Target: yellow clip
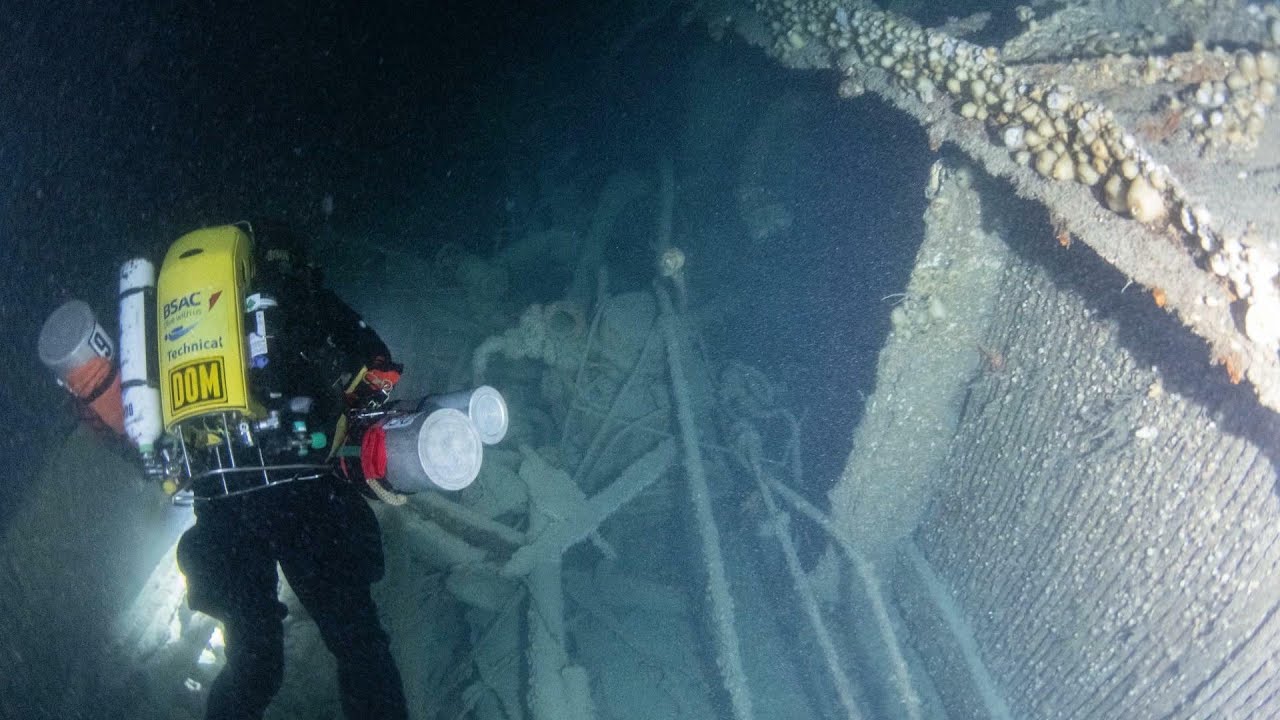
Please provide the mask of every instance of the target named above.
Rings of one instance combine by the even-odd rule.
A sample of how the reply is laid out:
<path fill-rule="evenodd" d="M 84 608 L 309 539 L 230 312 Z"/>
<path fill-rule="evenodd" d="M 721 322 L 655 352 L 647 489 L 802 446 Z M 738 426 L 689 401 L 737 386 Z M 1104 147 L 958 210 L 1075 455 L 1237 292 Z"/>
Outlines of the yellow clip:
<path fill-rule="evenodd" d="M 349 384 L 345 390 L 346 394 L 354 393 L 356 389 L 364 379 L 368 371 L 367 365 L 362 367 Z"/>
<path fill-rule="evenodd" d="M 345 442 L 348 429 L 348 423 L 347 416 L 344 414 L 339 416 L 335 426 L 333 437 L 333 441 L 331 445 L 327 460 L 333 460 L 339 450 Z"/>

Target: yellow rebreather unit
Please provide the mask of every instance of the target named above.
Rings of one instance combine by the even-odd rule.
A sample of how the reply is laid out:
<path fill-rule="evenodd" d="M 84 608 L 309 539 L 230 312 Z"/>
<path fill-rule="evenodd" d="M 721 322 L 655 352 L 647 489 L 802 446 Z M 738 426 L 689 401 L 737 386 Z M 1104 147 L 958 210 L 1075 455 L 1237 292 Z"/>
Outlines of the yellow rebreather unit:
<path fill-rule="evenodd" d="M 303 413 L 279 407 L 268 409 L 261 401 L 269 389 L 251 386 L 264 380 L 253 370 L 270 364 L 268 345 L 272 336 L 268 311 L 277 307 L 275 300 L 256 286 L 253 230 L 246 222 L 197 230 L 180 237 L 167 251 L 156 284 L 156 371 L 160 410 L 166 440 L 153 466 L 172 495 L 202 483 L 205 497 L 239 495 L 284 482 L 319 477 L 333 468 L 321 457 L 312 460 L 311 452 L 328 447 L 328 437 L 309 428 Z"/>
<path fill-rule="evenodd" d="M 157 349 L 163 423 L 167 431 L 180 432 L 178 425 L 195 417 L 232 412 L 254 419 L 264 413 L 249 391 L 245 344 L 244 294 L 254 274 L 252 240 L 240 226 L 230 225 L 192 231 L 175 241 L 166 254 L 157 282 Z"/>

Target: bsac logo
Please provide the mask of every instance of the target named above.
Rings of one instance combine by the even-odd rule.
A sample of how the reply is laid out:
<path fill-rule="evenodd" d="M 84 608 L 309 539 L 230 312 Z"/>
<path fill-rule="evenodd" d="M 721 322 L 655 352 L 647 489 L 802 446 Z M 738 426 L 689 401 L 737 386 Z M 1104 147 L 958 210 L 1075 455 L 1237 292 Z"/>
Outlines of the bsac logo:
<path fill-rule="evenodd" d="M 207 307 L 202 302 L 203 291 L 196 291 L 170 301 L 164 305 L 162 313 L 164 321 L 168 322 L 172 318 L 181 316 L 185 319 L 190 319 L 188 323 L 180 324 L 165 334 L 164 339 L 171 342 L 184 336 L 190 332 L 213 310 L 223 291 L 217 291 L 210 293 Z"/>
<path fill-rule="evenodd" d="M 163 309 L 163 317 L 166 321 L 172 316 L 180 311 L 197 307 L 200 305 L 202 292 L 197 291 L 170 301 L 166 303 Z"/>

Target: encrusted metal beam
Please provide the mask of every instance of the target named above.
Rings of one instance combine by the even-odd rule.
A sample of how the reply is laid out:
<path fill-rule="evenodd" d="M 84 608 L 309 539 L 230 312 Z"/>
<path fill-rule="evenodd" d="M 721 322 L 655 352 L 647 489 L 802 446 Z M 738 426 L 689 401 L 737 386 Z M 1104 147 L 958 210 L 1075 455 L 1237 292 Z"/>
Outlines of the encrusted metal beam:
<path fill-rule="evenodd" d="M 1210 344 L 1214 361 L 1223 366 L 1233 383 L 1248 379 L 1264 406 L 1280 410 L 1280 255 L 1275 224 L 1231 218 L 1219 221 L 1175 173 L 1151 153 L 1106 105 L 1083 97 L 1043 65 L 1027 68 L 1003 64 L 998 50 L 969 43 L 864 4 L 843 5 L 831 0 L 762 0 L 751 6 L 716 15 L 712 23 L 721 31 L 727 22 L 786 66 L 801 68 L 835 68 L 845 75 L 837 91 L 848 98 L 870 91 L 918 120 L 927 130 L 931 146 L 952 142 L 993 175 L 1009 180 L 1018 194 L 1044 203 L 1055 220 L 1057 234 L 1074 235 L 1132 280 L 1150 288 L 1154 300 Z M 1241 137 L 1264 132 L 1262 119 L 1274 97 L 1280 63 L 1269 49 L 1249 49 L 1227 59 L 1237 66 L 1223 72 L 1222 85 L 1238 96 L 1239 102 L 1217 104 L 1237 108 Z M 1226 123 L 1228 118 L 1209 96 L 1199 116 L 1206 123 Z M 1209 86 L 1210 97 L 1221 88 Z"/>

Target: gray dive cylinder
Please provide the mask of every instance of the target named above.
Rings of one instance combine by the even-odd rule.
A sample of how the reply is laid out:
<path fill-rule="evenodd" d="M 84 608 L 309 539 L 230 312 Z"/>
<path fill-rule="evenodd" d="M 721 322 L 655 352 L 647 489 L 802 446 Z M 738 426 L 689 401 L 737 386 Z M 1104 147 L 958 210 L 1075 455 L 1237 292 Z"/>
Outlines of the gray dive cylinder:
<path fill-rule="evenodd" d="M 384 423 L 386 459 L 386 482 L 397 492 L 411 494 L 430 488 L 457 491 L 469 486 L 478 475 L 482 463 L 483 441 L 474 424 L 462 410 L 437 407 L 394 418 Z"/>
<path fill-rule="evenodd" d="M 456 409 L 464 413 L 475 426 L 481 440 L 485 445 L 495 445 L 504 438 L 509 424 L 508 411 L 505 400 L 499 391 L 487 384 L 473 389 L 424 398 L 418 409 L 423 409 L 431 406 Z"/>
<path fill-rule="evenodd" d="M 109 335 L 97 321 L 95 314 L 88 304 L 79 300 L 70 300 L 55 310 L 45 321 L 38 340 L 38 354 L 43 364 L 55 373 L 60 382 L 66 382 L 75 370 L 97 357 L 115 361 L 116 349 Z"/>

